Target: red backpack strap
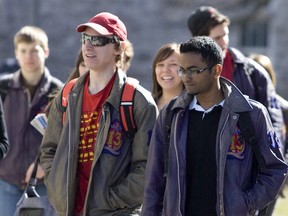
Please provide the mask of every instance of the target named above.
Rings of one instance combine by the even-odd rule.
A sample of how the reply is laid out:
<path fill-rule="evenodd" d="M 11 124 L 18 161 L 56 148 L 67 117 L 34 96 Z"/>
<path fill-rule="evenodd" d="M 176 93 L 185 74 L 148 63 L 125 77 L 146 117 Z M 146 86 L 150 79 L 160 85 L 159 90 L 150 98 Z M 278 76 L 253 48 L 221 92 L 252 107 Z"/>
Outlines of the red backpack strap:
<path fill-rule="evenodd" d="M 66 109 L 68 105 L 68 100 L 69 94 L 71 91 L 74 85 L 78 78 L 76 78 L 71 80 L 63 87 L 62 94 L 62 120 L 63 126 L 66 118 Z"/>
<path fill-rule="evenodd" d="M 128 77 L 126 82 L 123 87 L 120 104 L 120 119 L 125 132 L 128 136 L 129 137 L 133 137 L 137 130 L 137 125 L 135 124 L 133 111 L 135 90 L 137 86 L 139 83 L 139 81 L 133 78 L 129 77 Z"/>

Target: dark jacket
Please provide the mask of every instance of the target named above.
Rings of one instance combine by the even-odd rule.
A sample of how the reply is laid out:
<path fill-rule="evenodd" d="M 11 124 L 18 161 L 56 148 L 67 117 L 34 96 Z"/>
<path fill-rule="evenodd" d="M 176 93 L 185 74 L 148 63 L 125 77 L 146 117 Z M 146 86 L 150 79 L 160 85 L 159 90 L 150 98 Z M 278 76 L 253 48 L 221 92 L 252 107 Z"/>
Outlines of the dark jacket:
<path fill-rule="evenodd" d="M 282 134 L 283 126 L 284 122 L 280 103 L 279 103 L 275 89 L 267 71 L 261 66 L 253 60 L 244 56 L 241 52 L 234 48 L 229 48 L 229 51 L 232 56 L 234 64 L 233 82 L 237 87 L 244 95 L 248 95 L 250 99 L 253 99 L 263 104 L 267 109 L 271 119 L 273 125 L 276 131 L 278 136 L 282 142 L 284 141 L 283 132 Z"/>
<path fill-rule="evenodd" d="M 221 77 L 221 87 L 224 93 L 225 99 L 218 127 L 216 143 L 216 155 L 217 177 L 216 192 L 217 196 L 216 211 L 218 216 L 239 216 L 254 215 L 256 211 L 262 208 L 275 198 L 284 181 L 287 170 L 287 165 L 283 162 L 283 158 L 275 135 L 275 131 L 271 123 L 269 116 L 265 107 L 258 102 L 246 98 L 232 83 Z M 194 96 L 184 93 L 178 97 L 172 108 L 178 110 L 174 115 L 171 127 L 171 133 L 169 147 L 169 151 L 168 174 L 167 179 L 163 177 L 164 126 L 166 111 L 167 107 L 162 109 L 154 127 L 149 149 L 149 153 L 145 179 L 146 177 L 144 196 L 144 201 L 142 211 L 142 216 L 174 216 L 185 215 L 186 177 L 186 148 L 188 129 L 189 104 L 192 100 Z M 254 157 L 250 145 L 244 142 L 239 140 L 242 158 L 238 159 L 228 157 L 229 149 L 233 147 L 233 139 L 239 131 L 237 124 L 239 112 L 249 111 L 256 130 L 256 134 L 259 145 L 260 151 L 264 158 L 267 168 L 263 173 L 259 173 L 257 167 L 252 165 Z"/>
<path fill-rule="evenodd" d="M 122 215 L 130 215 L 137 206 L 140 206 L 143 200 L 144 182 L 144 176 L 148 152 L 148 145 L 157 114 L 157 107 L 151 95 L 152 94 L 138 84 L 134 98 L 134 117 L 138 129 L 132 139 L 124 135 L 119 114 L 119 105 L 121 97 L 121 89 L 126 79 L 126 75 L 122 72 L 117 72 L 116 78 L 109 96 L 103 105 L 102 115 L 99 124 L 95 145 L 94 156 L 83 215 L 103 216 Z M 68 103 L 65 123 L 62 126 L 62 120 L 61 95 L 57 96 L 50 110 L 47 128 L 41 146 L 41 154 L 40 161 L 45 171 L 45 183 L 47 187 L 48 195 L 49 199 L 55 208 L 59 216 L 72 216 L 74 208 L 76 189 L 76 181 L 75 181 L 77 169 L 79 137 L 83 92 L 83 88 L 87 74 L 82 76 L 78 79 L 68 97 Z M 109 143 L 112 134 L 114 138 L 113 143 Z"/>
<path fill-rule="evenodd" d="M 7 128 L 8 135 L 10 146 L 9 154 L 4 159 L 0 161 L 0 179 L 1 179 L 9 183 L 23 188 L 26 186 L 25 179 L 26 172 L 29 166 L 35 159 L 43 136 L 30 124 L 30 121 L 39 113 L 43 112 L 49 100 L 49 96 L 53 91 L 61 88 L 63 84 L 61 81 L 50 75 L 49 71 L 45 67 L 45 71 L 33 98 L 32 100 L 28 89 L 21 84 L 21 74 L 20 70 L 12 74 L 4 75 L 0 77 L 0 89 L 5 86 L 1 83 L 8 83 L 5 99 L 3 103 L 5 121 Z"/>
<path fill-rule="evenodd" d="M 2 101 L 0 98 L 0 159 L 4 158 L 8 152 L 9 148 L 9 145 L 7 131 L 5 122 L 4 117 L 4 115 Z"/>

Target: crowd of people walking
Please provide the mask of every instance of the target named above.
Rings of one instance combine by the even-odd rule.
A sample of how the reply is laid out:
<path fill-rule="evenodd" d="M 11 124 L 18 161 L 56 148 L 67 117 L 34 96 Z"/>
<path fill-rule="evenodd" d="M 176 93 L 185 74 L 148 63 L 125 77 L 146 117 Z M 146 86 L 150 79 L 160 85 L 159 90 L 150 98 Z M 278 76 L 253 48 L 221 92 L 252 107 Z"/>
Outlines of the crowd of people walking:
<path fill-rule="evenodd" d="M 57 216 L 94 216 L 131 215 L 154 216 L 158 215 L 173 216 L 177 215 L 216 216 L 272 215 L 277 198 L 283 189 L 287 173 L 287 122 L 288 102 L 276 92 L 275 72 L 266 67 L 259 55 L 246 56 L 239 50 L 229 46 L 229 18 L 213 7 L 203 6 L 193 11 L 186 21 L 191 35 L 187 35 L 187 40 L 180 43 L 172 41 L 156 49 L 151 67 L 152 90 L 145 89 L 129 70 L 134 54 L 133 44 L 129 41 L 127 29 L 120 17 L 108 12 L 99 13 L 75 27 L 81 41 L 81 47 L 76 57 L 74 68 L 65 83 L 51 75 L 45 63 L 50 53 L 46 31 L 36 26 L 24 26 L 14 35 L 16 70 L 0 76 L 0 215 L 13 216 L 29 181 L 37 160 L 37 185 L 35 189 L 40 196 L 47 196 Z M 40 113 L 44 113 L 48 119 L 43 137 L 30 123 Z"/>

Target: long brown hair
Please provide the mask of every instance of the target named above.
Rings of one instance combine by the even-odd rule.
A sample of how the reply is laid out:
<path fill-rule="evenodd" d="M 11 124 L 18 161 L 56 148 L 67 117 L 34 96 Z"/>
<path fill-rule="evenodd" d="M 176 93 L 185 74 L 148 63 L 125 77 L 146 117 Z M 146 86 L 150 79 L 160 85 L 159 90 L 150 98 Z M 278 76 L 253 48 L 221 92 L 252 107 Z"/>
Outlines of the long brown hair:
<path fill-rule="evenodd" d="M 157 81 L 156 74 L 156 70 L 155 72 L 156 67 L 159 62 L 163 61 L 169 57 L 174 53 L 179 53 L 179 44 L 172 42 L 174 43 L 169 43 L 162 46 L 157 52 L 154 58 L 154 60 L 152 66 L 152 78 L 153 84 L 152 91 L 152 95 L 157 104 L 157 102 L 162 95 L 163 94 L 163 90 L 162 88 Z M 183 84 L 183 88 L 184 90 L 184 86 Z"/>

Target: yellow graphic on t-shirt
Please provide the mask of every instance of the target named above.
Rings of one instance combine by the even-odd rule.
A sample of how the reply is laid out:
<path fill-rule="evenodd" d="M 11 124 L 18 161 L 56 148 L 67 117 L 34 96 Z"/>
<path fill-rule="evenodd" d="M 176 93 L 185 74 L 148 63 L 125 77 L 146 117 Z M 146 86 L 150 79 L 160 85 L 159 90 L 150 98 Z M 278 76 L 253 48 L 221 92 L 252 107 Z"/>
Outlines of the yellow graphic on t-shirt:
<path fill-rule="evenodd" d="M 98 130 L 98 126 L 99 126 L 98 122 L 99 112 L 96 111 L 92 112 L 84 113 L 81 117 L 80 133 L 80 137 L 79 150 L 78 148 L 79 154 L 79 163 L 84 163 L 93 161 L 94 155 L 94 147 L 96 139 L 96 135 Z"/>

